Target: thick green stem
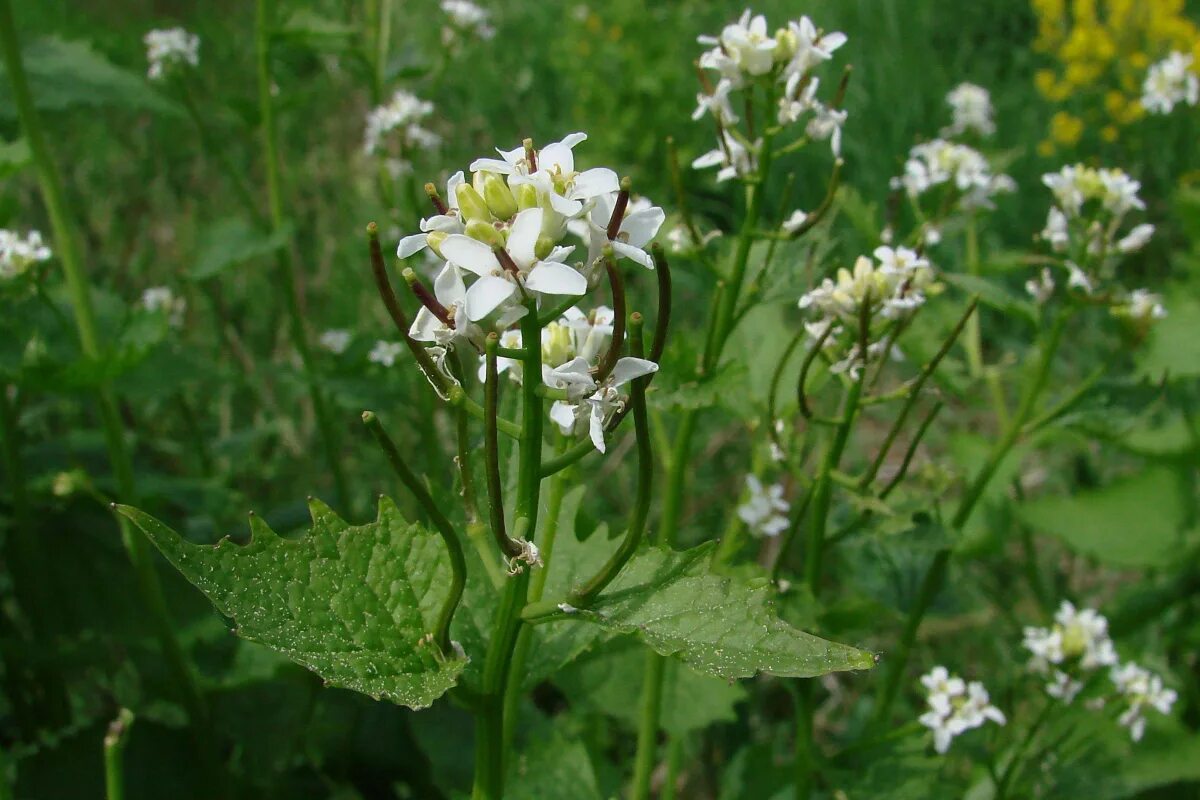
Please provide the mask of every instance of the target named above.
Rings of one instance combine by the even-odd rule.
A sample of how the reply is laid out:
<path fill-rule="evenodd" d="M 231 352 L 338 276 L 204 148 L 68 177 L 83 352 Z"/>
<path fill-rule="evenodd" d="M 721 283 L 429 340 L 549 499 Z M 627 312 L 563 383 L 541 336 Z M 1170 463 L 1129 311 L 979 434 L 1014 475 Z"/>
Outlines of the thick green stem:
<path fill-rule="evenodd" d="M 82 353 L 88 360 L 99 361 L 104 357 L 97 326 L 88 282 L 78 248 L 77 228 L 66 201 L 60 175 L 49 149 L 24 71 L 10 0 L 0 0 L 0 45 L 12 88 L 13 100 L 30 151 L 53 232 L 54 242 L 66 281 Z M 123 543 L 134 570 L 142 601 L 147 610 L 177 688 L 196 726 L 196 738 L 202 755 L 217 774 L 217 760 L 206 706 L 186 657 L 177 640 L 148 544 L 143 536 L 134 533 L 122 518 L 120 525 Z M 133 467 L 115 394 L 110 384 L 104 383 L 97 389 L 97 405 L 101 418 L 108 455 L 122 502 L 137 503 Z"/>
<path fill-rule="evenodd" d="M 350 499 L 348 487 L 341 465 L 334 424 L 315 370 L 302 312 L 295 271 L 290 248 L 281 248 L 277 253 L 276 259 L 289 326 L 290 339 L 301 361 L 326 460 L 340 505 L 346 506 Z M 256 65 L 260 119 L 262 133 L 268 201 L 269 219 L 273 233 L 278 233 L 285 225 L 276 127 L 272 101 L 272 83 L 270 71 L 270 49 L 273 3 L 269 0 L 256 0 Z"/>
<path fill-rule="evenodd" d="M 1066 325 L 1070 318 L 1070 311 L 1063 311 L 1053 323 L 1023 394 L 1020 405 L 964 495 L 951 522 L 952 529 L 959 532 L 966 525 L 999 467 L 1018 440 L 1046 385 L 1052 363 Z M 876 724 L 886 723 L 907 668 L 907 663 L 922 620 L 944 585 L 948 572 L 951 550 L 947 548 L 936 553 L 924 577 L 917 597 L 908 615 L 895 651 L 890 659 L 891 667 L 880 687 L 875 712 Z"/>
<path fill-rule="evenodd" d="M 435 640 L 444 655 L 448 658 L 453 657 L 453 648 L 450 636 L 450 625 L 465 588 L 466 574 L 466 563 L 463 549 L 456 532 L 423 483 L 409 467 L 373 412 L 363 412 L 363 421 L 385 454 L 391 466 L 407 489 L 412 493 L 428 516 L 441 536 L 447 548 L 452 574 L 449 592 L 438 617 L 435 632 Z"/>
<path fill-rule="evenodd" d="M 504 792 L 506 754 L 504 744 L 504 715 L 507 704 L 505 698 L 513 656 L 521 626 L 520 612 L 527 602 L 531 566 L 526 566 L 508 579 L 501 596 L 485 661 L 482 685 L 481 709 L 476 728 L 475 777 L 472 800 L 501 800 Z M 530 302 L 529 313 L 520 321 L 524 353 L 523 374 L 528 378 L 522 382 L 522 432 L 519 450 L 517 497 L 514 515 L 514 529 L 533 538 L 537 527 L 541 473 L 543 406 L 537 388 L 541 383 L 534 378 L 541 374 L 541 339 L 536 304 Z"/>

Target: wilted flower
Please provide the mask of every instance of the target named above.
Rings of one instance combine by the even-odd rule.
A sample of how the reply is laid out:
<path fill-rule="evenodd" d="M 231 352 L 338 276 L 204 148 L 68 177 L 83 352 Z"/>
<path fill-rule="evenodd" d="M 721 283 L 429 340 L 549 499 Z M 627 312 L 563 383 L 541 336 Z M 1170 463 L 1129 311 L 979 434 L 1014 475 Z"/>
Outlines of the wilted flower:
<path fill-rule="evenodd" d="M 51 258 L 52 252 L 44 243 L 40 232 L 33 230 L 24 237 L 12 230 L 0 229 L 0 279 L 7 280 L 25 273 L 34 263 L 43 262 Z"/>
<path fill-rule="evenodd" d="M 332 353 L 339 355 L 345 352 L 349 345 L 352 339 L 352 335 L 348 330 L 340 329 L 330 329 L 323 332 L 319 338 L 319 342 L 321 346 Z"/>
<path fill-rule="evenodd" d="M 1170 113 L 1178 103 L 1184 103 L 1194 107 L 1200 100 L 1200 80 L 1192 70 L 1193 55 L 1179 52 L 1171 52 L 1168 57 L 1150 67 L 1145 78 L 1141 103 L 1145 110 L 1151 113 L 1162 114 Z"/>
<path fill-rule="evenodd" d="M 927 692 L 928 711 L 919 717 L 919 722 L 933 732 L 935 749 L 940 755 L 947 752 L 953 739 L 968 730 L 980 727 L 990 720 L 1000 725 L 1006 724 L 1006 716 L 990 702 L 990 697 L 982 683 L 975 681 L 967 683 L 957 676 L 952 676 L 944 666 L 937 666 L 920 679 Z"/>
<path fill-rule="evenodd" d="M 765 488 L 755 475 L 747 475 L 745 481 L 749 496 L 746 501 L 736 509 L 738 516 L 751 532 L 761 536 L 773 537 L 786 530 L 789 524 L 787 515 L 791 506 L 783 496 L 784 490 L 782 484 L 774 484 Z"/>
<path fill-rule="evenodd" d="M 394 365 L 403 348 L 403 344 L 399 342 L 381 340 L 377 340 L 368 354 L 368 360 L 373 363 L 379 364 L 385 367 L 390 367 Z"/>
<path fill-rule="evenodd" d="M 969 83 L 964 82 L 947 94 L 946 101 L 952 108 L 952 124 L 940 132 L 943 137 L 953 137 L 972 130 L 982 136 L 991 136 L 995 131 L 995 125 L 992 118 L 993 112 L 989 93 L 985 88 Z"/>
<path fill-rule="evenodd" d="M 1110 676 L 1122 701 L 1127 705 L 1119 717 L 1120 724 L 1129 729 L 1132 740 L 1136 742 L 1143 738 L 1146 723 L 1145 714 L 1146 708 L 1152 708 L 1164 715 L 1169 714 L 1170 710 L 1177 698 L 1177 694 L 1174 690 L 1165 688 L 1162 679 L 1132 662 L 1111 669 Z"/>
<path fill-rule="evenodd" d="M 150 80 L 160 80 L 172 69 L 180 65 L 198 66 L 198 57 L 199 37 L 179 27 L 171 29 L 149 31 L 144 37 L 149 65 L 147 75 Z"/>
<path fill-rule="evenodd" d="M 441 137 L 421 126 L 419 121 L 430 115 L 434 109 L 433 104 L 403 90 L 397 90 L 387 103 L 371 110 L 367 116 L 364 138 L 364 152 L 369 155 L 376 153 L 386 135 L 399 130 L 400 153 L 407 154 L 413 149 L 429 149 L 437 146 L 441 141 Z M 411 169 L 411 165 L 404 164 L 402 170 Z"/>

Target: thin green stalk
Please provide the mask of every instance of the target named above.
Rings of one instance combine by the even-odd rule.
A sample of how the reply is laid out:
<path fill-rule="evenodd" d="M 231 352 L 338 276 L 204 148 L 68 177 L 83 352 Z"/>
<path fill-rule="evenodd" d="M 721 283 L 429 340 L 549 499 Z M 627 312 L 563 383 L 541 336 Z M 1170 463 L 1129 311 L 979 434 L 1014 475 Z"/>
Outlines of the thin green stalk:
<path fill-rule="evenodd" d="M 618 549 L 598 573 L 570 594 L 568 602 L 572 605 L 582 608 L 589 606 L 596 598 L 617 576 L 639 547 L 643 538 L 650 504 L 653 479 L 653 457 L 645 398 L 648 376 L 635 379 L 632 383 L 630 403 L 633 409 L 638 455 L 637 494 L 626 535 Z M 629 319 L 629 341 L 632 355 L 637 358 L 643 357 L 642 327 L 642 317 L 635 312 Z"/>
<path fill-rule="evenodd" d="M 521 626 L 520 611 L 526 606 L 531 567 L 521 570 L 507 580 L 495 615 L 492 634 L 485 660 L 482 684 L 481 710 L 476 727 L 475 777 L 472 800 L 499 800 L 503 797 L 505 773 L 504 720 L 505 700 L 513 654 Z M 537 392 L 538 381 L 527 380 L 522 383 L 522 433 L 519 450 L 517 497 L 514 515 L 516 531 L 526 531 L 532 539 L 537 527 L 540 490 L 543 418 L 542 400 Z M 520 322 L 524 351 L 523 375 L 541 375 L 541 344 L 536 305 L 531 302 L 529 312 Z"/>
<path fill-rule="evenodd" d="M 441 536 L 447 548 L 452 573 L 449 592 L 439 613 L 434 633 L 437 644 L 445 657 L 453 657 L 453 647 L 450 636 L 451 623 L 464 591 L 466 578 L 466 563 L 461 543 L 455 530 L 423 483 L 411 470 L 373 412 L 367 411 L 362 414 L 363 421 L 388 459 L 389 463 L 407 489 L 413 494 Z"/>
<path fill-rule="evenodd" d="M 301 361 L 326 460 L 340 504 L 346 506 L 350 499 L 348 485 L 341 465 L 334 424 L 316 373 L 301 307 L 295 269 L 290 247 L 277 250 L 276 260 L 289 326 L 290 339 Z M 281 183 L 281 171 L 277 142 L 277 134 L 271 93 L 270 48 L 273 5 L 270 0 L 256 0 L 256 66 L 260 119 L 262 132 L 270 225 L 273 233 L 281 231 L 285 224 Z"/>
<path fill-rule="evenodd" d="M 973 316 L 968 320 L 965 341 L 969 373 L 972 378 L 977 379 L 982 375 L 983 369 L 982 346 L 980 320 L 978 316 Z M 980 269 L 977 224 L 976 216 L 972 214 L 968 218 L 965 233 L 965 258 L 967 273 L 972 276 L 979 276 Z"/>
<path fill-rule="evenodd" d="M 657 760 L 658 746 L 658 736 L 664 674 L 666 658 L 647 648 L 643 673 L 643 685 L 640 706 L 637 749 L 635 759 L 633 783 L 631 790 L 631 800 L 649 800 L 652 774 Z"/>
<path fill-rule="evenodd" d="M 1024 391 L 1020 405 L 964 495 L 950 524 L 953 530 L 960 531 L 967 523 L 1000 465 L 1019 438 L 1048 380 L 1051 366 L 1066 325 L 1071 315 L 1068 310 L 1058 316 L 1041 348 L 1040 355 Z M 875 712 L 876 724 L 886 723 L 900 686 L 920 624 L 932 603 L 943 587 L 948 572 L 951 550 L 947 548 L 936 553 L 924 577 L 915 602 L 907 618 L 891 662 L 891 667 L 880 687 Z"/>
<path fill-rule="evenodd" d="M 103 742 L 106 792 L 106 800 L 124 800 L 125 789 L 123 756 L 130 729 L 134 721 L 134 714 L 128 708 L 122 708 L 117 717 L 109 726 Z"/>
<path fill-rule="evenodd" d="M 1024 756 L 1035 738 L 1048 719 L 1056 704 L 1051 700 L 1047 699 L 1042 709 L 1017 747 L 1009 763 L 1001 776 L 994 796 L 996 800 L 1006 800 L 1009 794 L 1009 790 L 1015 778 L 1019 776 L 1025 765 Z"/>
<path fill-rule="evenodd" d="M 841 421 L 827 450 L 814 485 L 812 501 L 809 506 L 809 519 L 807 546 L 805 557 L 805 580 L 814 597 L 819 594 L 821 571 L 833 487 L 832 472 L 838 468 L 856 417 L 864 378 L 867 371 L 864 367 L 859 376 L 847 389 L 842 406 Z"/>
<path fill-rule="evenodd" d="M 57 166 L 49 149 L 24 71 L 10 0 L 0 0 L 0 45 L 12 88 L 13 100 L 37 174 L 67 286 L 82 352 L 87 359 L 100 362 L 103 355 L 88 282 L 78 248 L 77 225 L 68 207 Z M 123 518 L 119 521 L 123 543 L 134 570 L 142 601 L 152 622 L 177 689 L 196 725 L 196 738 L 202 756 L 212 768 L 211 775 L 219 774 L 207 709 L 187 659 L 177 639 L 148 544 L 144 537 L 134 532 Z M 110 384 L 104 383 L 97 388 L 97 400 L 110 462 L 122 501 L 137 503 L 133 466 L 115 394 Z"/>
<path fill-rule="evenodd" d="M 815 679 L 796 681 L 794 688 L 794 695 L 796 726 L 796 733 L 794 745 L 794 797 L 798 800 L 806 800 L 811 794 L 817 772 L 816 754 L 813 737 L 813 723 Z"/>

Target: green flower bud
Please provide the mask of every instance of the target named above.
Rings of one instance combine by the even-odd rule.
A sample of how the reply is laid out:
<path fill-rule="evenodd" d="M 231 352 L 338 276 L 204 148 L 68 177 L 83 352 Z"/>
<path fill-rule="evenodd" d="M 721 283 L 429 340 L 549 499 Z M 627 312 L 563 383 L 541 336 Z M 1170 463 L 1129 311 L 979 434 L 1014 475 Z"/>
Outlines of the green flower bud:
<path fill-rule="evenodd" d="M 557 367 L 569 361 L 573 355 L 573 342 L 572 333 L 570 329 L 555 321 L 549 323 L 543 332 L 542 345 L 542 356 L 543 362 L 551 367 Z"/>
<path fill-rule="evenodd" d="M 447 237 L 447 233 L 443 231 L 432 231 L 427 234 L 426 238 L 427 246 L 440 257 L 444 258 L 441 252 L 440 247 Z"/>
<path fill-rule="evenodd" d="M 517 213 L 518 209 L 517 201 L 512 192 L 504 181 L 496 175 L 489 175 L 484 182 L 483 196 L 489 208 L 498 219 L 509 219 Z"/>
<path fill-rule="evenodd" d="M 775 37 L 776 45 L 773 55 L 776 60 L 781 62 L 790 60 L 795 54 L 798 48 L 798 43 L 796 35 L 789 29 L 781 28 L 776 32 Z"/>
<path fill-rule="evenodd" d="M 527 183 L 518 186 L 515 195 L 517 205 L 520 210 L 538 207 L 538 194 L 534 185 Z"/>
<path fill-rule="evenodd" d="M 540 235 L 535 244 L 535 254 L 538 259 L 543 259 L 547 257 L 556 245 L 556 241 L 552 237 L 545 235 Z"/>
<path fill-rule="evenodd" d="M 493 218 L 483 198 L 473 187 L 463 184 L 457 188 L 457 196 L 460 212 L 463 218 L 469 221 L 475 220 L 487 222 L 491 222 Z"/>
<path fill-rule="evenodd" d="M 467 236 L 482 242 L 493 248 L 503 247 L 505 243 L 504 238 L 500 231 L 491 223 L 480 220 L 474 220 L 467 223 L 465 230 Z"/>

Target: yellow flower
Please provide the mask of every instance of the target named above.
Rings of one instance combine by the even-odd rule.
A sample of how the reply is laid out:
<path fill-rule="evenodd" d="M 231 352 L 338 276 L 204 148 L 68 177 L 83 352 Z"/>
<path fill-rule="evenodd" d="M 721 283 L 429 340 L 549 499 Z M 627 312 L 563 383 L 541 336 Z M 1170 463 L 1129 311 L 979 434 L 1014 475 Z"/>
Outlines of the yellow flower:
<path fill-rule="evenodd" d="M 1052 141 L 1048 139 L 1044 139 L 1038 143 L 1036 148 L 1038 155 L 1044 158 L 1052 157 L 1056 151 L 1056 147 Z"/>
<path fill-rule="evenodd" d="M 1051 137 L 1055 142 L 1069 147 L 1074 145 L 1081 139 L 1084 128 L 1083 120 L 1067 112 L 1057 112 L 1051 120 Z"/>
<path fill-rule="evenodd" d="M 1109 124 L 1103 127 L 1101 131 L 1101 138 L 1106 142 L 1111 143 L 1116 141 L 1119 136 L 1119 129 L 1114 125 Z"/>

